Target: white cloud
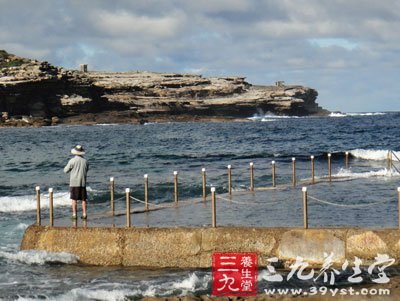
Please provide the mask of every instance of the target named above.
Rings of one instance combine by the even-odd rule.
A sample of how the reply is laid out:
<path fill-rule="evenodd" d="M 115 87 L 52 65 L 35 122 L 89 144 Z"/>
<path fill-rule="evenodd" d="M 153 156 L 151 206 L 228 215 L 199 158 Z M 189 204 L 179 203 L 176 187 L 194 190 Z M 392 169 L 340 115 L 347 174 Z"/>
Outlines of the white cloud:
<path fill-rule="evenodd" d="M 170 16 L 154 17 L 137 15 L 126 11 L 121 10 L 116 12 L 102 11 L 96 11 L 90 15 L 95 28 L 102 34 L 108 35 L 119 38 L 120 37 L 124 37 L 128 38 L 137 36 L 141 37 L 145 37 L 149 39 L 160 38 L 173 38 L 180 30 L 182 16 L 176 13 Z"/>

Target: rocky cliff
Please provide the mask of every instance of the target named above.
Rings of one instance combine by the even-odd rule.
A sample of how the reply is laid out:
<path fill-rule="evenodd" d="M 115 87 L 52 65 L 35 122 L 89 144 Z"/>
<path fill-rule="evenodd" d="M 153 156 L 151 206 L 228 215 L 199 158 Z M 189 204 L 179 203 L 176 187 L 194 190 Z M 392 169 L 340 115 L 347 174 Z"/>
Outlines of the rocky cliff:
<path fill-rule="evenodd" d="M 94 123 L 98 122 L 127 123 L 167 120 L 193 120 L 246 118 L 258 113 L 270 112 L 277 115 L 295 115 L 302 116 L 328 113 L 316 104 L 317 90 L 300 86 L 287 86 L 282 83 L 274 86 L 254 86 L 245 81 L 244 77 L 213 77 L 205 78 L 200 75 L 167 73 L 143 72 L 85 72 L 55 67 L 46 62 L 24 59 L 0 50 L 0 109 L 2 113 L 2 125 L 44 125 L 62 122 L 67 123 Z"/>

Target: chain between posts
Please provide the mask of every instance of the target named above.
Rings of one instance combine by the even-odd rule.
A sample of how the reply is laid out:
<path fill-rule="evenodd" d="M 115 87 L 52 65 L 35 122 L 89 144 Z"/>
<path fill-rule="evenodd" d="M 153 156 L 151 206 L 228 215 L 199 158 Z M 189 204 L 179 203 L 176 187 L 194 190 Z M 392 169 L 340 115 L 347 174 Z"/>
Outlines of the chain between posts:
<path fill-rule="evenodd" d="M 332 202 L 324 200 L 322 200 L 318 198 L 310 196 L 307 197 L 317 202 L 329 205 L 340 207 L 355 208 L 359 208 L 377 205 L 384 203 L 390 202 L 392 200 L 385 200 L 377 202 L 370 203 L 364 204 L 357 204 L 352 205 L 342 204 Z"/>

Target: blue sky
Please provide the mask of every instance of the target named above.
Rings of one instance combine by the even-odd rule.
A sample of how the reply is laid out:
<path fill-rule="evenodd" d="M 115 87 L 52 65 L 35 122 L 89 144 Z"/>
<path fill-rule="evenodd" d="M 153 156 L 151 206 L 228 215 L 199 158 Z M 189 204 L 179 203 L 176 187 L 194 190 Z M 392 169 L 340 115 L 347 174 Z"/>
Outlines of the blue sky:
<path fill-rule="evenodd" d="M 100 0 L 38 0 L 34 1 L 10 0 L 0 0 L 2 15 L 0 19 L 0 48 L 21 56 L 46 60 L 55 65 L 75 69 L 80 63 L 88 63 L 91 70 L 127 71 L 136 70 L 195 73 L 211 76 L 244 75 L 250 83 L 268 85 L 282 79 L 289 84 L 300 84 L 314 88 L 319 92 L 318 103 L 327 109 L 346 112 L 375 111 L 400 111 L 400 36 L 397 31 L 400 27 L 400 1 L 392 0 L 379 1 L 371 0 L 206 0 L 199 1 L 179 0 L 116 0 L 112 1 Z"/>

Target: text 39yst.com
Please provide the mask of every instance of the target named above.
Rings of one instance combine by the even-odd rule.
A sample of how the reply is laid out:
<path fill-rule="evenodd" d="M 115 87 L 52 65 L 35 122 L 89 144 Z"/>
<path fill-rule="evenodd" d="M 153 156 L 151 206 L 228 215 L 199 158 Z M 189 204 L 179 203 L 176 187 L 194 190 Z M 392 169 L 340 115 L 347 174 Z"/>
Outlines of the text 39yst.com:
<path fill-rule="evenodd" d="M 306 289 L 296 288 L 273 288 L 264 290 L 265 294 L 270 295 L 318 295 L 316 294 L 336 296 L 343 295 L 355 295 L 368 296 L 366 295 L 377 296 L 390 295 L 390 289 L 386 289 L 366 288 L 355 289 L 351 287 L 345 288 L 329 288 L 325 286 L 319 287 L 311 287 Z"/>

